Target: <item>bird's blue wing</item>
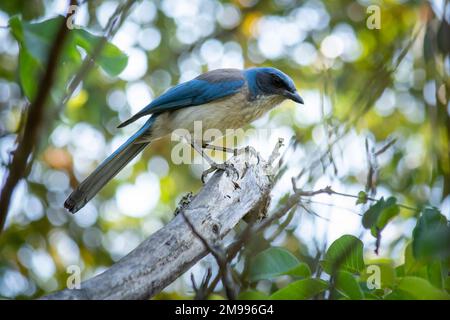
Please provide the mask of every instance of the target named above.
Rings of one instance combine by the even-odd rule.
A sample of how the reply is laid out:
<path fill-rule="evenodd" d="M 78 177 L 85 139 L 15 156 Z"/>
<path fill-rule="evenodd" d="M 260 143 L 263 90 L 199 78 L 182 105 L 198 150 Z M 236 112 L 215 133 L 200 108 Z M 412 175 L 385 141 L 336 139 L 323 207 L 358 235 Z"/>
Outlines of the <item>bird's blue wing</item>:
<path fill-rule="evenodd" d="M 119 129 L 133 122 L 143 116 L 151 114 L 156 114 L 167 111 L 172 111 L 186 107 L 199 105 L 214 101 L 239 92 L 243 86 L 245 81 L 241 71 L 234 69 L 221 69 L 208 72 L 194 79 L 171 88 L 166 92 L 154 100 L 147 106 L 128 120 L 119 125 Z"/>

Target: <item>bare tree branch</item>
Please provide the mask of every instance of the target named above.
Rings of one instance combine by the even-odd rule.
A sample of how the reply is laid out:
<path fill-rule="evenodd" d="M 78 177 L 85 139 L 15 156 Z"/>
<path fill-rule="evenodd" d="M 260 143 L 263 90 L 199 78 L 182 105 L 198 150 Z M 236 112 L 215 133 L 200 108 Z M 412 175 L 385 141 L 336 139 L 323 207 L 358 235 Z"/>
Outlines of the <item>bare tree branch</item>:
<path fill-rule="evenodd" d="M 192 230 L 184 218 L 186 216 L 199 234 L 211 244 L 211 239 L 222 239 L 244 216 L 253 211 L 260 211 L 266 204 L 271 188 L 270 177 L 266 175 L 268 163 L 262 160 L 256 164 L 248 166 L 245 162 L 247 156 L 243 154 L 233 157 L 230 161 L 238 171 L 241 177 L 239 181 L 240 188 L 236 188 L 231 179 L 219 171 L 211 177 L 200 192 L 194 197 L 190 203 L 182 207 L 180 213 L 171 222 L 151 236 L 130 253 L 103 273 L 82 283 L 80 289 L 67 289 L 51 294 L 43 299 L 147 299 L 155 295 L 185 272 L 209 252 L 205 244 Z M 242 175 L 245 169 L 247 174 Z"/>
<path fill-rule="evenodd" d="M 237 289 L 232 277 L 232 273 L 230 265 L 227 256 L 226 251 L 221 244 L 217 238 L 210 239 L 213 241 L 212 243 L 201 234 L 194 226 L 186 215 L 184 211 L 180 211 L 189 226 L 192 232 L 200 239 L 203 244 L 214 257 L 219 267 L 219 273 L 221 277 L 223 284 L 225 288 L 226 294 L 229 300 L 235 300 L 237 295 Z"/>

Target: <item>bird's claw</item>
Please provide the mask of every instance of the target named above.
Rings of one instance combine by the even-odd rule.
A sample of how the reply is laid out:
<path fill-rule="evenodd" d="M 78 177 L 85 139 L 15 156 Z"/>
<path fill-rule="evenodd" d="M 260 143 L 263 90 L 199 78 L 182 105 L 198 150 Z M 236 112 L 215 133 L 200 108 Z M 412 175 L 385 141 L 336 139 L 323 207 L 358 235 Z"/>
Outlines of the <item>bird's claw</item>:
<path fill-rule="evenodd" d="M 214 172 L 218 170 L 221 170 L 226 172 L 227 176 L 236 177 L 238 181 L 239 177 L 239 173 L 237 169 L 235 168 L 233 164 L 229 163 L 224 163 L 220 164 L 216 163 L 212 163 L 210 168 L 209 168 L 202 173 L 201 179 L 202 183 L 205 183 L 205 179 L 207 175 Z"/>
<path fill-rule="evenodd" d="M 261 157 L 259 152 L 258 152 L 251 146 L 247 146 L 246 148 L 246 152 L 250 153 L 251 154 L 255 157 L 256 157 L 257 160 L 257 164 L 261 163 L 260 162 Z"/>
<path fill-rule="evenodd" d="M 259 152 L 258 152 L 251 146 L 246 146 L 246 147 L 239 149 L 237 149 L 236 155 L 243 154 L 241 153 L 246 153 L 247 155 L 251 155 L 257 158 L 257 164 L 259 164 L 261 156 L 260 156 Z"/>
<path fill-rule="evenodd" d="M 177 215 L 188 206 L 193 199 L 194 197 L 192 192 L 190 192 L 188 193 L 182 197 L 178 204 L 177 208 L 175 209 L 174 213 L 175 217 Z"/>

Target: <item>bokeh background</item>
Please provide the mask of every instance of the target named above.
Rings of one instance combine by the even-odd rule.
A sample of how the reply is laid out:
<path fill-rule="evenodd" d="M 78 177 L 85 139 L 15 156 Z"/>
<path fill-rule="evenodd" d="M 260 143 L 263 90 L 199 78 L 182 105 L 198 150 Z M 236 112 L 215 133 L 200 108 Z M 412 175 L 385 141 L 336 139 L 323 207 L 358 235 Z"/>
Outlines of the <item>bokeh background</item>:
<path fill-rule="evenodd" d="M 448 27 L 450 7 L 445 0 L 328 1 L 262 0 L 141 0 L 131 7 L 130 14 L 110 40 L 128 56 L 128 64 L 118 76 L 111 76 L 97 66 L 85 77 L 65 106 L 59 109 L 43 135 L 28 177 L 20 183 L 14 194 L 5 229 L 0 236 L 0 298 L 34 298 L 66 286 L 67 266 L 80 265 L 83 280 L 99 273 L 132 250 L 143 240 L 170 221 L 180 198 L 188 192 L 200 190 L 203 165 L 175 165 L 171 160 L 172 143 L 169 138 L 155 143 L 129 165 L 84 208 L 73 216 L 64 210 L 63 202 L 72 189 L 141 125 L 142 121 L 120 130 L 116 126 L 171 86 L 190 79 L 208 70 L 226 67 L 274 66 L 282 70 L 293 78 L 305 102 L 303 107 L 288 101 L 251 125 L 255 128 L 270 129 L 270 140 L 251 136 L 244 144 L 250 144 L 267 157 L 279 137 L 285 138 L 283 170 L 272 192 L 271 210 L 275 209 L 283 197 L 292 190 L 291 177 L 304 170 L 297 185 L 307 191 L 331 185 L 335 191 L 356 195 L 366 189 L 369 166 L 366 148 L 377 150 L 394 139 L 395 143 L 377 158 L 378 177 L 371 186 L 375 198 L 394 196 L 403 204 L 413 207 L 436 206 L 448 219 L 450 215 L 450 123 L 449 80 L 450 67 Z M 310 264 L 330 243 L 344 234 L 354 234 L 365 242 L 367 259 L 374 257 L 375 239 L 361 225 L 361 209 L 352 198 L 318 194 L 290 215 L 285 228 L 273 240 L 272 245 L 283 246 Z M 67 12 L 68 1 L 27 0 L 23 1 L 1 1 L 0 7 L 0 180 L 4 179 L 21 124 L 21 114 L 28 101 L 19 85 L 18 66 L 19 46 L 8 25 L 11 17 L 18 14 L 26 21 L 42 21 Z M 402 263 L 404 250 L 416 223 L 417 212 L 401 208 L 400 214 L 384 229 L 379 255 L 398 264 Z M 100 36 L 120 1 L 82 1 L 75 15 L 75 23 Z M 167 288 L 159 298 L 192 297 L 190 273 L 200 280 L 206 267 L 216 263 L 208 256 Z M 366 24 L 368 5 L 377 5 L 381 12 L 381 29 L 369 29 Z M 277 229 L 275 225 L 266 232 L 266 239 Z"/>

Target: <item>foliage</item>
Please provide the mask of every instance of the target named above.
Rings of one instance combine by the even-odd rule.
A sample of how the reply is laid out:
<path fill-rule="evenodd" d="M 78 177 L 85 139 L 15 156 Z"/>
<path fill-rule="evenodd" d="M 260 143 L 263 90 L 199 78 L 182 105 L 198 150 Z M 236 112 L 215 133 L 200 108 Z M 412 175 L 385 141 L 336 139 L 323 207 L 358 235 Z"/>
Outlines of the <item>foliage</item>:
<path fill-rule="evenodd" d="M 363 254 L 363 243 L 357 238 L 353 236 L 349 235 L 344 235 L 333 243 L 326 252 L 325 259 L 322 263 L 322 266 L 325 272 L 329 274 L 333 274 L 339 269 L 345 270 L 353 273 L 357 273 L 361 271 L 364 267 Z"/>
<path fill-rule="evenodd" d="M 356 300 L 367 299 L 450 299 L 450 295 L 444 285 L 449 279 L 448 273 L 449 259 L 443 259 L 441 255 L 430 261 L 424 260 L 429 258 L 411 254 L 409 245 L 405 251 L 405 263 L 394 268 L 392 259 L 379 259 L 365 262 L 363 255 L 363 243 L 356 237 L 349 235 L 344 235 L 332 243 L 326 252 L 325 259 L 322 263 L 323 269 L 331 277 L 328 282 L 311 276 L 311 274 L 304 274 L 305 279 L 294 281 L 271 294 L 270 299 L 310 299 L 327 292 L 335 299 L 352 299 Z M 255 261 L 258 267 L 252 266 L 252 272 L 256 269 L 257 278 L 251 273 L 251 279 L 270 280 L 275 275 L 282 276 L 290 273 L 283 271 L 290 269 L 296 260 L 292 255 L 278 248 L 269 248 L 256 256 Z M 420 218 L 416 226 L 412 243 L 422 243 L 423 236 L 417 230 L 423 228 L 424 222 Z M 265 293 L 252 290 L 241 296 L 242 299 L 263 298 Z M 430 210 L 426 209 L 424 215 L 432 214 L 442 216 L 436 209 Z M 449 250 L 448 241 L 444 252 L 448 254 Z M 375 272 L 373 266 L 377 267 Z"/>
<path fill-rule="evenodd" d="M 414 236 L 412 244 L 413 252 L 414 256 L 423 259 L 441 258 L 445 259 L 450 257 L 450 250 L 449 246 L 450 240 L 450 226 L 446 218 L 435 208 L 426 208 L 419 218 L 416 226 L 413 232 L 413 236 Z"/>
<path fill-rule="evenodd" d="M 399 208 L 396 202 L 396 198 L 391 197 L 385 201 L 384 198 L 382 198 L 369 208 L 364 214 L 362 221 L 364 227 L 371 230 L 372 235 L 376 236 L 377 232 L 379 232 L 386 226 L 389 221 L 399 213 Z"/>
<path fill-rule="evenodd" d="M 17 15 L 10 19 L 9 23 L 13 34 L 20 46 L 19 57 L 19 72 L 22 89 L 29 100 L 32 101 L 36 93 L 35 79 L 39 78 L 47 62 L 47 55 L 56 32 L 61 24 L 65 22 L 63 17 L 57 17 L 37 23 L 30 23 L 22 21 Z M 81 53 L 79 49 L 83 49 L 86 55 L 92 55 L 97 44 L 101 41 L 100 37 L 94 35 L 83 29 L 75 29 L 70 32 L 70 39 L 67 41 L 60 72 L 59 80 L 60 85 L 56 87 L 53 96 L 55 98 L 62 95 L 70 76 L 74 74 L 80 67 L 82 62 Z M 95 60 L 98 65 L 111 76 L 115 76 L 121 73 L 127 64 L 127 56 L 114 45 L 107 42 L 99 57 Z"/>
<path fill-rule="evenodd" d="M 284 274 L 289 275 L 308 277 L 311 273 L 307 265 L 299 262 L 297 258 L 285 249 L 281 248 L 272 247 L 255 256 L 250 268 L 250 281 L 254 282 L 263 279 L 270 279 Z"/>

